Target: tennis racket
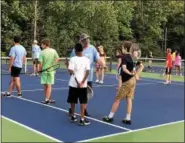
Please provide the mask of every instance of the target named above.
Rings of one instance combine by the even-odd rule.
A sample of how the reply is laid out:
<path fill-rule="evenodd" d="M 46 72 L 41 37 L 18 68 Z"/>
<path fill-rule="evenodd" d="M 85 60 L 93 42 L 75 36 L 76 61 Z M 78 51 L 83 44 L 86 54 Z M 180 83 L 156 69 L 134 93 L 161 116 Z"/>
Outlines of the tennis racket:
<path fill-rule="evenodd" d="M 91 87 L 87 85 L 87 96 L 88 100 L 91 100 L 92 99 L 94 95 L 93 91 Z M 74 73 L 73 72 L 73 76 L 77 84 L 77 85 L 79 89 L 80 85 Z"/>
<path fill-rule="evenodd" d="M 60 64 L 57 64 L 53 65 L 47 68 L 37 72 L 41 73 L 46 71 L 49 72 L 56 71 L 59 67 L 60 69 Z"/>

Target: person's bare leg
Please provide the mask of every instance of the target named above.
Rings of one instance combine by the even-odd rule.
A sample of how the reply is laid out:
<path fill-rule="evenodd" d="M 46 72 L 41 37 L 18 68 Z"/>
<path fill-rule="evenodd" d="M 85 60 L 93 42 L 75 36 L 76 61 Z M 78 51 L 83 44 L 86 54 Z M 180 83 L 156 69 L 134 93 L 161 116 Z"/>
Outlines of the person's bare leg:
<path fill-rule="evenodd" d="M 96 81 L 99 81 L 99 68 L 96 68 Z"/>
<path fill-rule="evenodd" d="M 127 109 L 126 120 L 131 120 L 131 116 L 132 108 L 132 99 L 131 98 L 127 98 L 126 100 L 127 104 Z"/>
<path fill-rule="evenodd" d="M 45 94 L 47 102 L 49 99 L 50 101 L 52 87 L 50 87 L 52 86 L 47 84 L 46 87 L 46 94 Z"/>
<path fill-rule="evenodd" d="M 84 119 L 85 113 L 85 104 L 82 104 L 80 105 L 81 109 L 81 119 Z"/>
<path fill-rule="evenodd" d="M 75 117 L 74 116 L 75 110 L 75 103 L 71 103 L 71 116 Z"/>
<path fill-rule="evenodd" d="M 105 72 L 104 68 L 102 68 L 101 73 L 101 79 L 102 83 L 104 80 L 104 72 Z"/>
<path fill-rule="evenodd" d="M 12 92 L 15 86 L 15 82 L 13 77 L 12 76 L 9 87 L 8 94 L 12 94 Z"/>
<path fill-rule="evenodd" d="M 21 88 L 20 77 L 16 77 L 14 78 L 15 80 L 15 84 L 18 94 L 21 94 Z"/>
<path fill-rule="evenodd" d="M 113 117 L 119 106 L 120 102 L 120 100 L 116 99 L 115 99 L 110 112 L 108 116 L 108 118 L 113 118 Z"/>

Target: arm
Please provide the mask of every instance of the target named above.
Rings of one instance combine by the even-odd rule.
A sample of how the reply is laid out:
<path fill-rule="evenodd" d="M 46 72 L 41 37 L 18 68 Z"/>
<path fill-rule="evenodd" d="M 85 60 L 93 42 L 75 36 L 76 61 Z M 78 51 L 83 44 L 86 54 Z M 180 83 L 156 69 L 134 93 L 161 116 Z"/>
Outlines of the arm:
<path fill-rule="evenodd" d="M 121 58 L 119 58 L 118 61 L 117 66 L 117 70 L 121 64 Z"/>
<path fill-rule="evenodd" d="M 129 75 L 133 76 L 134 74 L 135 73 L 131 73 L 128 69 L 127 71 L 126 65 L 122 65 L 122 67 L 123 71 Z"/>
<path fill-rule="evenodd" d="M 11 69 L 13 65 L 15 56 L 15 52 L 14 48 L 11 48 L 9 55 L 10 57 L 9 63 L 9 67 L 8 71 L 11 72 Z"/>
<path fill-rule="evenodd" d="M 83 85 L 87 79 L 89 74 L 89 70 L 86 70 L 86 73 L 81 83 Z"/>

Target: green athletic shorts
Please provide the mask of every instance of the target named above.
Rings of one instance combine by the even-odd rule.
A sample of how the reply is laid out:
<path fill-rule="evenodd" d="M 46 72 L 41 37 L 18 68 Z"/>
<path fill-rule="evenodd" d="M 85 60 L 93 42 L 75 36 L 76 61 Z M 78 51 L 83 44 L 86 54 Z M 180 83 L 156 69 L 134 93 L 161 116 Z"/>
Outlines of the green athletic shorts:
<path fill-rule="evenodd" d="M 41 84 L 47 84 L 51 85 L 54 84 L 55 74 L 56 73 L 51 72 L 49 73 L 42 73 L 41 76 Z"/>

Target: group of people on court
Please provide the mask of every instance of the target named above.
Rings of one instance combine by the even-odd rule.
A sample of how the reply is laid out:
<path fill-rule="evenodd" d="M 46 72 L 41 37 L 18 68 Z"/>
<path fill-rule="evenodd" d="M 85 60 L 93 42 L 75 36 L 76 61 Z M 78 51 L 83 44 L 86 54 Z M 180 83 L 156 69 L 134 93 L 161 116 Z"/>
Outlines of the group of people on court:
<path fill-rule="evenodd" d="M 69 114 L 71 118 L 71 122 L 76 122 L 77 120 L 75 113 L 75 105 L 79 101 L 81 105 L 81 115 L 79 125 L 89 125 L 91 122 L 84 118 L 89 115 L 87 111 L 87 101 L 88 103 L 87 94 L 87 85 L 92 88 L 93 75 L 94 69 L 94 62 L 102 70 L 106 65 L 106 61 L 104 61 L 106 58 L 105 53 L 102 49 L 102 47 L 99 47 L 99 54 L 95 47 L 90 44 L 90 40 L 88 34 L 81 34 L 79 41 L 75 46 L 70 56 L 70 60 L 67 64 L 68 71 L 71 76 L 69 83 L 69 89 L 67 101 L 70 105 Z M 122 123 L 131 124 L 132 99 L 134 98 L 134 94 L 136 85 L 136 81 L 139 80 L 140 73 L 141 73 L 144 67 L 141 61 L 134 64 L 132 50 L 131 50 L 133 43 L 129 41 L 125 41 L 122 46 L 122 54 L 120 57 L 120 62 L 118 67 L 118 71 L 121 78 L 121 83 L 119 83 L 119 87 L 111 110 L 108 116 L 103 117 L 103 121 L 108 122 L 113 122 L 113 117 L 118 107 L 121 100 L 126 98 L 127 104 L 127 113 L 126 117 Z M 14 40 L 14 45 L 11 49 L 9 56 L 10 56 L 10 60 L 9 71 L 12 77 L 10 86 L 8 92 L 3 96 L 11 96 L 13 90 L 16 85 L 19 97 L 23 96 L 22 95 L 21 90 L 20 77 L 19 76 L 24 62 L 26 58 L 26 51 L 24 47 L 20 44 L 21 40 L 21 37 L 15 35 Z M 55 49 L 50 47 L 50 40 L 45 39 L 41 41 L 41 47 L 43 50 L 39 52 L 39 57 L 36 56 L 36 62 L 38 63 L 37 72 L 52 66 L 59 62 L 59 57 Z M 55 102 L 51 98 L 52 85 L 54 84 L 55 78 L 55 71 L 46 71 L 41 73 L 41 82 L 44 86 L 45 100 L 41 103 L 47 104 Z M 134 54 L 135 58 L 137 58 L 137 54 Z M 34 41 L 34 44 L 37 44 L 37 41 Z M 96 81 L 99 81 L 98 76 Z M 103 82 L 103 77 L 100 81 Z"/>
<path fill-rule="evenodd" d="M 174 51 L 173 54 L 170 48 L 167 48 L 166 52 L 167 54 L 166 58 L 166 62 L 165 67 L 166 69 L 164 74 L 166 75 L 166 82 L 163 84 L 171 84 L 171 75 L 172 69 L 176 69 L 176 74 L 177 76 L 177 72 L 181 77 L 182 75 L 181 67 L 182 69 L 181 62 L 181 57 L 179 53 L 180 52 Z"/>

